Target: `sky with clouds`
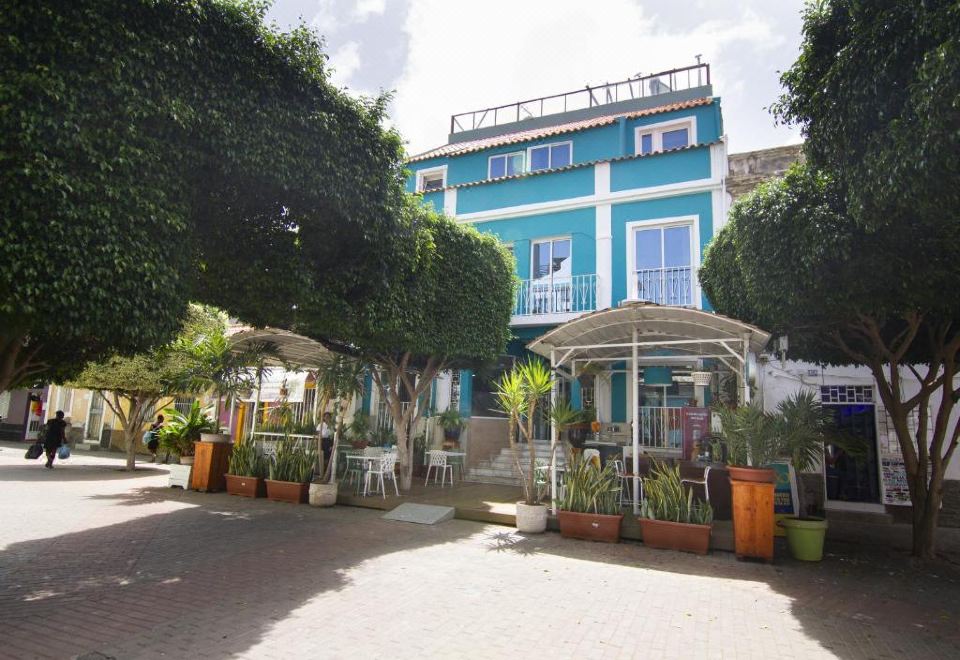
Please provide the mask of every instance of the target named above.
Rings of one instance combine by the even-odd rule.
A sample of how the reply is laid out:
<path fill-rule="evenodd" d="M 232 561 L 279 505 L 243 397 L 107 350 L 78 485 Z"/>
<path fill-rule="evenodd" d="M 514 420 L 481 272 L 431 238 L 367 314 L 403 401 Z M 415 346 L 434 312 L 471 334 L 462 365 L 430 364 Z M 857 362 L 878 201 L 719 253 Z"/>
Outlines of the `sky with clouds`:
<path fill-rule="evenodd" d="M 779 72 L 789 67 L 798 55 L 803 0 L 483 0 L 276 0 L 267 17 L 285 29 L 303 20 L 325 38 L 334 83 L 358 95 L 392 91 L 391 120 L 407 141 L 408 153 L 415 154 L 446 143 L 451 114 L 572 90 L 695 63 L 696 54 L 710 64 L 715 94 L 722 98 L 724 121 L 731 154 L 800 141 L 797 129 L 776 125 L 767 109 L 780 92 Z"/>

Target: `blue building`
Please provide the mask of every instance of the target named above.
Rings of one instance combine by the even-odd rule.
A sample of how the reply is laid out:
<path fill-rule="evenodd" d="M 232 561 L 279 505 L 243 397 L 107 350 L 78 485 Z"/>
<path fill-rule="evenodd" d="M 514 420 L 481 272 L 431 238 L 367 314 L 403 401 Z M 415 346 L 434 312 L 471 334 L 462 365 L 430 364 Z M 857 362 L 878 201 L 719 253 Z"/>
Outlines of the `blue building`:
<path fill-rule="evenodd" d="M 424 202 L 483 232 L 494 234 L 513 251 L 519 281 L 511 323 L 515 337 L 510 353 L 519 356 L 533 339 L 592 312 L 621 308 L 628 300 L 693 310 L 710 310 L 696 276 L 706 246 L 725 221 L 727 160 L 720 99 L 713 95 L 708 64 L 697 65 L 621 82 L 452 116 L 448 143 L 410 158 L 408 191 L 422 193 Z M 626 363 L 583 356 L 578 377 L 576 364 L 560 365 L 568 377 L 564 392 L 576 405 L 594 408 L 611 435 L 626 434 L 633 415 L 628 402 L 634 394 Z M 680 408 L 702 400 L 689 373 L 705 367 L 701 357 L 678 364 L 676 351 L 662 347 L 660 364 L 638 364 L 639 404 L 648 409 Z M 461 374 L 458 397 L 462 413 L 483 417 L 477 392 L 464 393 L 464 383 L 478 387 L 476 375 Z M 677 449 L 681 440 L 668 419 L 666 431 L 655 442 Z"/>

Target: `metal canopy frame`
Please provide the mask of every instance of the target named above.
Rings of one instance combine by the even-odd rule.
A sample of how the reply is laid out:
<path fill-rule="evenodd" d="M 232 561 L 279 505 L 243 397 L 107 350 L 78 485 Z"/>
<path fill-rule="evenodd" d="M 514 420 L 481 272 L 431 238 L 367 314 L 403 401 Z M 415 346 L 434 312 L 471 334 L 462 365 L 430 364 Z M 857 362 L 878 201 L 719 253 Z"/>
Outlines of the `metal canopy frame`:
<path fill-rule="evenodd" d="M 747 370 L 749 355 L 761 352 L 769 341 L 770 333 L 749 324 L 703 310 L 630 301 L 618 307 L 587 314 L 557 327 L 527 344 L 529 350 L 550 360 L 552 372 L 557 373 L 566 365 L 574 376 L 577 362 L 627 362 L 631 373 L 633 418 L 639 406 L 639 390 L 637 386 L 640 364 L 691 362 L 707 358 L 716 359 L 738 375 L 743 403 L 748 403 L 750 397 Z M 634 418 L 632 428 L 634 493 L 639 493 L 639 426 Z M 554 514 L 557 507 L 555 465 L 555 455 L 551 471 L 551 491 Z M 672 351 L 670 355 L 656 355 L 649 352 L 664 349 Z M 639 513 L 639 500 L 634 496 L 634 513 Z M 555 429 L 551 423 L 551 438 L 556 438 Z M 550 399 L 556 401 L 555 387 Z"/>

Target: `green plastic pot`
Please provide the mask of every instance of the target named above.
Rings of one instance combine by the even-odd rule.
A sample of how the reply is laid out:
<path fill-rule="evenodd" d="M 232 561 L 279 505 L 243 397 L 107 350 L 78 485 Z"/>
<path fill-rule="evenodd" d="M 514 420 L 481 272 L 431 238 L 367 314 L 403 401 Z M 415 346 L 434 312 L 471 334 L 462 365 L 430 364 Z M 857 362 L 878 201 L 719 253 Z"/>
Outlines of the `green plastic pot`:
<path fill-rule="evenodd" d="M 823 554 L 823 549 L 826 531 L 829 523 L 824 519 L 818 518 L 784 518 L 778 522 L 786 531 L 787 543 L 792 556 L 797 560 L 808 561 L 821 561 Z"/>

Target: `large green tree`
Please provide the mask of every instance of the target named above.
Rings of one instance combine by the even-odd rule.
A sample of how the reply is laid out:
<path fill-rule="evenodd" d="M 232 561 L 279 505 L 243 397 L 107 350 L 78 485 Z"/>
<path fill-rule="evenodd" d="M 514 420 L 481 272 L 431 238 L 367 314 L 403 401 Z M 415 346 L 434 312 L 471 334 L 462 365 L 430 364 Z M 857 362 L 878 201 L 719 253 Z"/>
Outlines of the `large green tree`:
<path fill-rule="evenodd" d="M 24 383 L 67 377 L 88 361 L 115 353 L 132 354 L 165 343 L 177 330 L 189 299 L 215 304 L 253 324 L 291 325 L 301 297 L 322 296 L 343 305 L 376 294 L 409 259 L 397 211 L 402 199 L 402 146 L 397 134 L 382 127 L 386 99 L 356 100 L 332 86 L 320 39 L 304 27 L 284 33 L 263 24 L 267 3 L 241 0 L 0 0 L 0 391 Z"/>
<path fill-rule="evenodd" d="M 196 358 L 189 349 L 209 336 L 223 335 L 225 318 L 218 310 L 198 305 L 191 305 L 179 334 L 174 342 L 148 352 L 131 356 L 115 355 L 98 362 L 91 362 L 70 382 L 70 386 L 96 391 L 105 401 L 120 422 L 127 456 L 127 470 L 135 469 L 136 451 L 144 425 L 158 412 L 161 401 L 183 391 L 184 374 L 195 367 Z"/>
<path fill-rule="evenodd" d="M 513 301 L 513 259 L 495 238 L 454 222 L 422 205 L 419 198 L 408 197 L 403 210 L 403 221 L 415 237 L 407 247 L 415 258 L 407 269 L 385 284 L 379 295 L 367 304 L 332 310 L 320 301 L 312 315 L 304 311 L 298 331 L 321 340 L 331 349 L 353 355 L 371 366 L 374 383 L 393 420 L 401 469 L 401 488 L 410 488 L 413 464 L 409 433 L 424 414 L 430 385 L 441 370 L 474 367 L 502 354 L 510 337 L 509 322 Z M 339 326 L 329 332 L 334 322 Z"/>
<path fill-rule="evenodd" d="M 785 177 L 766 183 L 734 204 L 729 221 L 708 249 L 700 275 L 704 290 L 718 312 L 734 316 L 788 336 L 790 357 L 818 362 L 864 365 L 871 370 L 902 450 L 913 509 L 914 555 L 933 558 L 945 473 L 960 440 L 960 420 L 956 405 L 960 396 L 960 300 L 946 284 L 960 282 L 960 245 L 956 240 L 956 221 L 947 221 L 918 229 L 905 221 L 888 223 L 879 232 L 849 217 L 843 186 L 827 175 L 796 165 Z"/>

